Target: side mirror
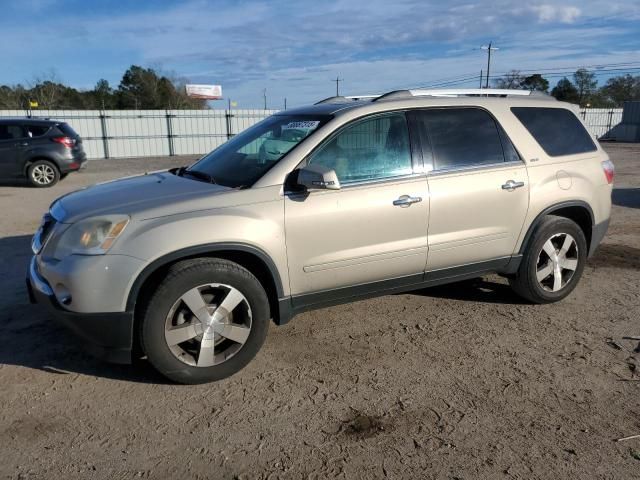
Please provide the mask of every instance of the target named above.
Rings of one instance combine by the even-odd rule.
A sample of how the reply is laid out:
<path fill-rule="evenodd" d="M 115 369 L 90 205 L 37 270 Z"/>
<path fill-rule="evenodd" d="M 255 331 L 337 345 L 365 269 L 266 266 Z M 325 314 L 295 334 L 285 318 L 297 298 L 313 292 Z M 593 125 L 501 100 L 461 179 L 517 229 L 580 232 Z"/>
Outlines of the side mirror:
<path fill-rule="evenodd" d="M 311 164 L 297 171 L 297 184 L 309 190 L 328 189 L 333 190 L 337 190 L 341 188 L 336 172 L 334 170 L 324 166 Z"/>

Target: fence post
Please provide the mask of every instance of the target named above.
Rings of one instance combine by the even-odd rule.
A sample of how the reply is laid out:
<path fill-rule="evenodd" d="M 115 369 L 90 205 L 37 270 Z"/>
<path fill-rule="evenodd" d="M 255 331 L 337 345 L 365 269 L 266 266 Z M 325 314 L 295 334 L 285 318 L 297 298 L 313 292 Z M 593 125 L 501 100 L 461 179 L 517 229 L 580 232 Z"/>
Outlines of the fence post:
<path fill-rule="evenodd" d="M 613 109 L 610 109 L 608 118 L 607 133 L 611 130 L 612 126 L 612 123 Z"/>
<path fill-rule="evenodd" d="M 103 143 L 104 155 L 105 160 L 110 158 L 108 138 L 106 119 L 105 111 L 103 109 L 100 113 L 100 118 L 102 138 Z"/>
<path fill-rule="evenodd" d="M 175 154 L 173 137 L 172 124 L 171 117 L 172 117 L 168 110 L 166 110 L 165 113 L 167 125 L 167 136 L 168 140 L 169 154 L 170 156 L 174 156 Z"/>
<path fill-rule="evenodd" d="M 231 112 L 231 110 L 225 110 L 226 124 L 226 128 L 227 140 L 229 140 L 233 135 L 231 128 L 231 119 L 234 115 Z"/>

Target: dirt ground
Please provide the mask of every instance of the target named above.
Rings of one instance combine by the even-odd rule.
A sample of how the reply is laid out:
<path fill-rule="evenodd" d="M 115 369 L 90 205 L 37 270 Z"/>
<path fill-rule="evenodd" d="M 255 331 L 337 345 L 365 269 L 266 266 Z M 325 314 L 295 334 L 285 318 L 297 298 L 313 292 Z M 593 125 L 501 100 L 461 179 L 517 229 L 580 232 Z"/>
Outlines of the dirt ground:
<path fill-rule="evenodd" d="M 145 363 L 134 366 L 111 366 L 85 355 L 73 336 L 28 302 L 23 279 L 30 256 L 29 239 L 51 201 L 62 194 L 97 181 L 189 162 L 188 158 L 168 158 L 94 161 L 82 174 L 74 174 L 52 189 L 38 190 L 15 184 L 0 186 L 0 473 L 5 478 L 80 478 L 113 479 L 138 478 L 340 478 L 535 479 L 584 478 L 623 479 L 640 478 L 640 438 L 616 443 L 617 438 L 640 434 L 640 355 L 637 341 L 624 340 L 623 336 L 640 336 L 640 145 L 605 145 L 617 167 L 612 225 L 602 247 L 590 262 L 576 291 L 560 304 L 541 306 L 525 304 L 510 292 L 504 280 L 496 276 L 305 313 L 283 327 L 272 326 L 264 348 L 247 368 L 229 380 L 202 386 L 178 386 L 167 383 Z"/>

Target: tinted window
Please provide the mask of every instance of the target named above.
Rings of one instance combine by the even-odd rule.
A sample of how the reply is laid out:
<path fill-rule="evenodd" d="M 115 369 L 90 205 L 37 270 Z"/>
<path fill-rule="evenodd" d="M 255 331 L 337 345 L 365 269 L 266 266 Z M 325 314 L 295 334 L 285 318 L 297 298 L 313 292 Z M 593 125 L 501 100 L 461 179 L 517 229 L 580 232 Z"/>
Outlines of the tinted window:
<path fill-rule="evenodd" d="M 38 137 L 42 136 L 48 132 L 50 128 L 49 126 L 41 125 L 27 125 L 27 132 L 29 137 Z"/>
<path fill-rule="evenodd" d="M 499 131 L 493 118 L 485 111 L 473 108 L 455 108 L 453 109 L 436 109 L 421 111 L 419 117 L 423 126 L 427 131 L 434 157 L 435 169 L 444 169 L 478 165 L 492 164 L 504 162 L 505 158 Z"/>
<path fill-rule="evenodd" d="M 19 125 L 15 124 L 0 124 L 0 140 L 11 140 L 23 138 L 25 136 L 23 128 Z"/>
<path fill-rule="evenodd" d="M 58 128 L 62 131 L 64 135 L 74 138 L 79 137 L 79 135 L 75 131 L 69 124 L 65 123 L 58 124 Z"/>
<path fill-rule="evenodd" d="M 572 111 L 562 108 L 514 107 L 511 110 L 532 135 L 548 155 L 553 156 L 570 155 L 598 150 L 588 133 Z"/>
<path fill-rule="evenodd" d="M 345 128 L 313 154 L 309 161 L 310 164 L 320 164 L 335 170 L 341 183 L 346 183 L 381 179 L 410 174 L 413 172 L 410 152 L 407 122 L 404 114 L 398 113 L 363 120 Z"/>

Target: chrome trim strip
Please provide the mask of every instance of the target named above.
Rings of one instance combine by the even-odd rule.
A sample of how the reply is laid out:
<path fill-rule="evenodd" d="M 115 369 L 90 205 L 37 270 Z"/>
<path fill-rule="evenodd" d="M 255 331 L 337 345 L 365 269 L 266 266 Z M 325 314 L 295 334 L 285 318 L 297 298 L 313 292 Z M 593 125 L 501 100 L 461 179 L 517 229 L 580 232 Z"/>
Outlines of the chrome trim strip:
<path fill-rule="evenodd" d="M 518 166 L 525 166 L 525 163 L 522 161 L 512 161 L 510 162 L 501 162 L 489 164 L 479 165 L 474 165 L 459 167 L 454 167 L 443 169 L 436 169 L 429 171 L 428 176 L 437 176 L 454 173 L 462 173 L 480 171 L 499 168 L 512 168 Z"/>
<path fill-rule="evenodd" d="M 35 256 L 33 256 L 30 263 L 29 272 L 29 279 L 33 288 L 44 294 L 48 296 L 52 296 L 54 292 L 53 291 L 44 278 L 41 277 L 38 271 L 37 266 L 37 261 Z"/>

